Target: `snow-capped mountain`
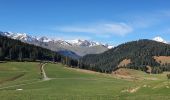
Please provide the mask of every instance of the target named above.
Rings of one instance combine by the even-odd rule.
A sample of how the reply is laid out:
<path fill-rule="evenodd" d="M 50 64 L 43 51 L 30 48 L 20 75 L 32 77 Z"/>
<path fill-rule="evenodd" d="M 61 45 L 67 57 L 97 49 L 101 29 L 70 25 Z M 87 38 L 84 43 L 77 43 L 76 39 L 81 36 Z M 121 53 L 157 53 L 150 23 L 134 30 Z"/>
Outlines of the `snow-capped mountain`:
<path fill-rule="evenodd" d="M 52 41 L 56 44 L 59 44 L 65 46 L 71 46 L 73 45 L 68 42 L 64 40 L 54 40 Z"/>
<path fill-rule="evenodd" d="M 109 48 L 113 46 L 109 46 L 106 44 L 102 44 L 98 42 L 91 41 L 85 40 L 76 39 L 74 40 L 55 40 L 45 37 L 45 36 L 38 38 L 28 35 L 25 33 L 20 33 L 4 32 L 0 32 L 1 35 L 9 37 L 13 39 L 17 39 L 22 41 L 25 42 L 35 42 L 33 41 L 38 42 L 36 41 L 42 42 L 49 43 L 47 42 L 52 42 L 57 43 L 62 45 L 77 46 L 91 47 L 96 46 L 102 45 L 107 47 Z"/>
<path fill-rule="evenodd" d="M 6 36 L 13 39 L 22 40 L 20 41 L 32 44 L 39 46 L 55 51 L 62 51 L 62 54 L 64 50 L 66 52 L 70 51 L 73 52 L 78 55 L 81 56 L 83 56 L 87 54 L 94 54 L 101 53 L 113 47 L 114 46 L 110 46 L 106 44 L 102 44 L 97 42 L 85 40 L 76 39 L 74 40 L 57 40 L 51 39 L 47 37 L 43 36 L 43 37 L 38 38 L 28 35 L 25 33 L 21 33 L 5 32 L 0 32 L 0 35 Z M 66 53 L 69 54 L 71 53 Z"/>
<path fill-rule="evenodd" d="M 42 37 L 37 39 L 38 41 L 43 42 L 49 42 L 53 40 L 48 38 L 44 36 Z"/>
<path fill-rule="evenodd" d="M 73 45 L 80 46 L 85 46 L 89 47 L 94 46 L 103 45 L 103 44 L 96 42 L 85 40 L 76 39 L 74 40 L 68 40 L 66 41 Z"/>
<path fill-rule="evenodd" d="M 108 46 L 108 49 L 110 49 L 114 48 L 114 46 Z"/>
<path fill-rule="evenodd" d="M 34 37 L 30 36 L 25 33 L 19 33 L 5 32 L 0 32 L 1 35 L 6 36 L 10 38 L 20 40 L 26 42 L 36 41 L 38 40 Z"/>
<path fill-rule="evenodd" d="M 163 37 L 158 36 L 152 39 L 155 41 L 165 43 L 169 43 L 162 38 Z"/>

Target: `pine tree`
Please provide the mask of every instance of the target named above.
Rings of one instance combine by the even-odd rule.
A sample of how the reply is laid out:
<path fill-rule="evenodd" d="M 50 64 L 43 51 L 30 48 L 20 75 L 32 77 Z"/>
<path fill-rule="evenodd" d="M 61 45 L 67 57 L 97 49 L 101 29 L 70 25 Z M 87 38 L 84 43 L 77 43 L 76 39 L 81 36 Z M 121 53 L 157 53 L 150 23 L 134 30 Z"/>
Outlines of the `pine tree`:
<path fill-rule="evenodd" d="M 2 48 L 0 46 L 0 60 L 2 60 L 3 56 Z"/>

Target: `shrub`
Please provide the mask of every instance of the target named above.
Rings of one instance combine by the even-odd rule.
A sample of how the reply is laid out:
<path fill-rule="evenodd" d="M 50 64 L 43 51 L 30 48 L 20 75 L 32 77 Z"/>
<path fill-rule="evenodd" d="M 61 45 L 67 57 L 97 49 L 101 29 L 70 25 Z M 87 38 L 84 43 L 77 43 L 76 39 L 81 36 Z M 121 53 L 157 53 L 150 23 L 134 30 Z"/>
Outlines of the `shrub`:
<path fill-rule="evenodd" d="M 167 78 L 170 79 L 170 74 L 167 74 Z"/>

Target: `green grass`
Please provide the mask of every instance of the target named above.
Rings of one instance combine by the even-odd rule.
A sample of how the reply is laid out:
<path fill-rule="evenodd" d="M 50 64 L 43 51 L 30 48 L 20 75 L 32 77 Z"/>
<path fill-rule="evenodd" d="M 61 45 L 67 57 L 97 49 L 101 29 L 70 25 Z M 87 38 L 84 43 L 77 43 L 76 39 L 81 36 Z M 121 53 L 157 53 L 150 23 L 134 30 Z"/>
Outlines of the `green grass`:
<path fill-rule="evenodd" d="M 46 64 L 45 69 L 47 76 L 52 80 L 45 81 L 41 80 L 40 77 L 39 64 L 34 62 L 9 62 L 7 63 L 0 63 L 0 80 L 9 79 L 21 74 L 25 74 L 24 75 L 13 80 L 7 80 L 0 84 L 0 100 L 116 100 L 144 100 L 166 100 L 170 99 L 170 88 L 165 87 L 170 86 L 170 82 L 166 78 L 166 74 L 153 75 L 149 75 L 139 71 L 130 70 L 133 74 L 139 77 L 152 78 L 157 78 L 157 80 L 137 80 L 133 81 L 131 80 L 119 79 L 111 77 L 110 75 L 96 74 L 85 73 L 66 68 L 60 64 Z M 133 93 L 125 92 L 121 92 L 124 90 L 129 90 L 137 87 L 141 87 L 135 92 Z M 15 89 L 23 89 L 22 91 L 18 91 Z"/>

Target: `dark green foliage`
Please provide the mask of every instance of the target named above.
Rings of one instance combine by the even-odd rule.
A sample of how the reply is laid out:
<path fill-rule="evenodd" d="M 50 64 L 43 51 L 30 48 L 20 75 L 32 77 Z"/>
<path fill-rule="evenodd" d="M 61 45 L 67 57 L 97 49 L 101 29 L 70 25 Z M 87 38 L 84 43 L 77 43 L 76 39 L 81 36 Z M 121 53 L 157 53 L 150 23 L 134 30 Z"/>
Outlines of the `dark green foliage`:
<path fill-rule="evenodd" d="M 153 67 L 152 69 L 152 73 L 158 74 L 163 72 L 164 71 L 160 68 L 162 67 Z"/>
<path fill-rule="evenodd" d="M 4 60 L 8 60 L 23 61 L 31 61 L 42 60 L 46 61 L 61 62 L 64 64 L 66 64 L 70 66 L 77 66 L 77 61 L 68 57 L 62 55 L 56 52 L 40 47 L 26 43 L 21 42 L 21 41 L 8 38 L 9 37 L 0 36 L 0 61 Z"/>
<path fill-rule="evenodd" d="M 124 59 L 131 59 L 132 63 L 127 66 L 128 68 L 140 70 L 144 71 L 148 70 L 146 68 L 147 65 L 152 67 L 152 73 L 162 73 L 160 72 L 169 70 L 170 72 L 170 67 L 167 67 L 161 68 L 159 63 L 157 63 L 153 57 L 154 56 L 170 56 L 170 45 L 154 41 L 145 39 L 144 40 L 134 41 L 123 44 L 116 47 L 105 52 L 101 54 L 93 54 L 84 56 L 80 61 L 81 62 L 80 67 L 81 68 L 98 71 L 101 72 L 111 73 L 112 71 L 117 69 L 117 65 Z"/>
<path fill-rule="evenodd" d="M 0 60 L 4 58 L 3 57 L 2 47 L 0 47 Z"/>
<path fill-rule="evenodd" d="M 52 56 L 57 55 L 56 53 L 44 48 L 43 48 L 29 44 L 21 42 L 21 41 L 10 39 L 6 37 L 0 36 L 0 52 L 1 60 L 14 60 L 23 61 L 25 59 L 29 59 L 30 61 L 39 60 L 52 60 Z"/>

